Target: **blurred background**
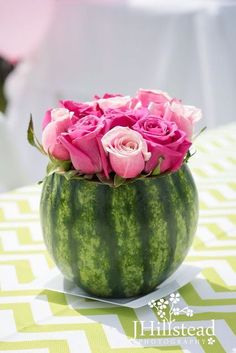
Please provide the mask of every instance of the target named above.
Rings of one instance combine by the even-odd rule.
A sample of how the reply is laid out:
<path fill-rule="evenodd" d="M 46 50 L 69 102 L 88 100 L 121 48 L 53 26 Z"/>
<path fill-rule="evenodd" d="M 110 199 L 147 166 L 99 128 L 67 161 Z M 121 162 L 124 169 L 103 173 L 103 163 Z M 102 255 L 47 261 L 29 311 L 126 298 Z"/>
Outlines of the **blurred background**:
<path fill-rule="evenodd" d="M 120 93 L 133 95 L 139 87 L 164 90 L 174 97 L 181 98 L 186 104 L 198 106 L 203 110 L 204 118 L 199 127 L 206 126 L 210 129 L 236 120 L 235 110 L 236 90 L 236 2 L 232 0 L 162 0 L 89 0 L 0 0 L 0 191 L 8 190 L 23 185 L 33 183 L 43 178 L 47 160 L 27 144 L 26 133 L 29 117 L 32 112 L 37 134 L 41 136 L 41 121 L 46 110 L 57 105 L 58 99 L 90 100 L 94 94 L 100 95 L 106 92 Z"/>

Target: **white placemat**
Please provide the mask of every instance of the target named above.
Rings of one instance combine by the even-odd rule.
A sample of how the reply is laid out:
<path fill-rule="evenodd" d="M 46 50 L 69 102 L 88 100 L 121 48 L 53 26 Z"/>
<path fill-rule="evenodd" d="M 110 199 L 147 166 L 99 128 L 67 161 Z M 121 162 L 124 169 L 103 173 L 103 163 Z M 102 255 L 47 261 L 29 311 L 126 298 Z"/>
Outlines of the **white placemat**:
<path fill-rule="evenodd" d="M 170 294 L 176 291 L 180 288 L 191 281 L 201 270 L 201 268 L 191 265 L 185 263 L 180 266 L 170 277 L 159 285 L 155 290 L 148 294 L 141 296 L 137 297 L 125 298 L 117 299 L 119 298 L 106 298 L 98 297 L 89 293 L 88 293 L 81 288 L 77 286 L 71 281 L 66 279 L 60 272 L 57 268 L 55 268 L 45 276 L 35 281 L 35 287 L 39 287 L 51 290 L 81 297 L 95 300 L 111 304 L 127 307 L 134 308 L 138 308 L 147 305 L 149 301 L 153 299 L 157 300 Z"/>

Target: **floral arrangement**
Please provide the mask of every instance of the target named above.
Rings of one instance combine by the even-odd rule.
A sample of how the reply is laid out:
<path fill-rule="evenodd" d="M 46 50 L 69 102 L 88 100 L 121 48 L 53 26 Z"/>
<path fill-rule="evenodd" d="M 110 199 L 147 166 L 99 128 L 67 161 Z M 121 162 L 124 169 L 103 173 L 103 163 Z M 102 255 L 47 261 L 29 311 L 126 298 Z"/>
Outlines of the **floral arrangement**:
<path fill-rule="evenodd" d="M 102 97 L 96 96 L 89 102 L 77 102 L 69 100 L 62 100 L 59 107 L 47 111 L 42 121 L 42 145 L 36 138 L 33 129 L 32 117 L 28 129 L 28 141 L 43 153 L 49 156 L 50 160 L 47 170 L 48 175 L 55 172 L 63 174 L 67 178 L 85 178 L 93 180 L 98 179 L 113 186 L 118 186 L 123 183 L 138 178 L 160 175 L 177 171 L 191 155 L 190 150 L 192 143 L 194 126 L 197 121 L 201 119 L 201 111 L 195 107 L 182 104 L 180 100 L 171 97 L 165 92 L 152 90 L 140 89 L 134 97 L 120 95 L 106 94 Z"/>

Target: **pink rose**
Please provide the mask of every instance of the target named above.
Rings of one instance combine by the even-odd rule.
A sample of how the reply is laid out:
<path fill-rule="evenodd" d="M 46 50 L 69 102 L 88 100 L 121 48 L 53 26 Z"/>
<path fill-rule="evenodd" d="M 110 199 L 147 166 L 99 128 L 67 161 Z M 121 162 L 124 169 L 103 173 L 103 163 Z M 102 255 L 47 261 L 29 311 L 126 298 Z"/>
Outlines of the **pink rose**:
<path fill-rule="evenodd" d="M 103 98 L 96 100 L 96 102 L 103 111 L 105 111 L 109 109 L 116 109 L 121 108 L 125 109 L 128 108 L 132 100 L 133 99 L 129 96 L 112 96 L 108 98 Z"/>
<path fill-rule="evenodd" d="M 47 110 L 43 119 L 42 126 L 42 131 L 50 122 L 55 121 L 62 121 L 71 120 L 72 116 L 73 118 L 74 113 L 69 111 L 68 109 L 62 108 L 57 108 L 53 109 L 49 109 L 48 112 Z"/>
<path fill-rule="evenodd" d="M 46 126 L 50 123 L 52 119 L 51 114 L 52 109 L 48 109 L 50 110 L 47 110 L 44 116 L 42 123 L 42 130 L 44 130 Z"/>
<path fill-rule="evenodd" d="M 123 95 L 121 94 L 114 94 L 110 93 L 106 93 L 101 97 L 97 95 L 94 96 L 94 99 L 97 100 L 102 99 L 100 98 L 105 99 L 115 97 L 120 96 L 118 97 L 123 97 Z"/>
<path fill-rule="evenodd" d="M 116 174 L 124 178 L 133 178 L 140 174 L 143 170 L 145 166 L 145 162 L 150 158 L 151 154 L 147 150 L 147 145 L 142 136 L 137 132 L 132 130 L 128 127 L 123 127 L 117 126 L 107 132 L 103 137 L 101 141 L 104 149 L 109 156 L 110 163 L 113 170 Z"/>
<path fill-rule="evenodd" d="M 173 121 L 175 122 L 179 129 L 183 130 L 186 134 L 189 140 L 190 139 L 191 140 L 195 123 L 201 119 L 202 115 L 201 110 L 193 106 L 183 105 L 180 102 L 176 101 L 171 102 L 171 103 L 169 108 L 170 112 L 167 117 L 168 120 Z"/>
<path fill-rule="evenodd" d="M 172 172 L 178 170 L 182 164 L 185 156 L 191 144 L 187 139 L 184 131 L 178 129 L 177 125 L 173 122 L 167 121 L 159 117 L 153 116 L 149 116 L 148 118 L 144 118 L 137 121 L 137 122 L 133 127 L 133 129 L 139 132 L 143 137 L 146 141 L 148 146 L 148 151 L 151 152 L 151 157 L 146 164 L 145 170 L 147 173 L 155 169 L 158 164 L 160 157 L 162 157 L 165 159 L 161 162 L 161 166 L 160 168 L 161 172 L 170 171 Z"/>
<path fill-rule="evenodd" d="M 101 144 L 101 131 L 103 128 L 105 123 L 103 118 L 99 118 L 93 115 L 89 115 L 82 118 L 65 133 L 59 137 L 59 140 L 63 146 L 68 152 L 73 165 L 75 169 L 80 171 L 81 173 L 88 174 L 99 173 L 103 171 L 108 178 L 108 165 L 106 157 Z"/>
<path fill-rule="evenodd" d="M 144 107 L 148 107 L 150 103 L 163 104 L 172 100 L 172 98 L 165 92 L 157 90 L 153 90 L 139 89 L 137 93 L 137 97 Z"/>
<path fill-rule="evenodd" d="M 139 117 L 138 115 L 138 111 L 128 110 L 124 111 L 121 109 L 113 109 L 115 110 L 110 110 L 106 112 L 104 112 L 105 124 L 104 133 L 116 126 L 130 127 L 130 128 L 135 124 Z"/>
<path fill-rule="evenodd" d="M 168 106 L 172 100 L 172 99 L 167 93 L 160 91 L 149 90 L 139 89 L 138 94 L 139 104 L 137 104 L 136 108 L 140 106 L 140 105 L 147 108 L 150 114 L 159 117 L 166 118 L 166 114 L 168 111 Z"/>
<path fill-rule="evenodd" d="M 49 152 L 52 156 L 60 160 L 65 160 L 69 159 L 69 154 L 67 150 L 62 146 L 58 138 L 63 132 L 66 132 L 71 125 L 71 119 L 73 115 L 73 112 L 71 112 L 67 109 L 63 108 L 58 108 L 47 111 L 44 120 L 43 125 L 42 144 L 45 151 L 47 153 Z"/>
<path fill-rule="evenodd" d="M 79 102 L 75 102 L 71 100 L 61 100 L 60 102 L 61 106 L 66 108 L 74 113 L 74 117 L 73 119 L 75 123 L 78 119 L 85 117 L 83 116 L 92 115 L 101 116 L 102 114 L 101 110 L 99 108 L 95 102 L 85 102 L 81 103 Z"/>

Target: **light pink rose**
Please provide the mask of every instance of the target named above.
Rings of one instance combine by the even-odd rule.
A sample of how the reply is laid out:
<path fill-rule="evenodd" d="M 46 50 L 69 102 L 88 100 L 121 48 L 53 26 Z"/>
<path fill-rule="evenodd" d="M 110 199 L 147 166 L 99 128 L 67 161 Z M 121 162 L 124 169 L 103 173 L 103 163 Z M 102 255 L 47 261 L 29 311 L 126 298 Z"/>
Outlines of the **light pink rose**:
<path fill-rule="evenodd" d="M 147 150 L 147 145 L 142 136 L 138 132 L 134 131 L 127 127 L 116 126 L 109 131 L 103 136 L 101 141 L 104 149 L 109 156 L 110 163 L 113 170 L 116 174 L 124 178 L 133 178 L 140 174 L 143 170 L 145 166 L 145 162 L 150 158 L 151 154 Z"/>
<path fill-rule="evenodd" d="M 143 137 L 147 143 L 148 147 L 148 151 L 151 152 L 151 157 L 147 163 L 146 162 L 145 171 L 148 173 L 156 168 L 161 157 L 165 159 L 161 162 L 160 170 L 163 172 L 168 171 L 173 172 L 177 170 L 181 167 L 184 158 L 191 144 L 187 139 L 185 134 L 182 130 L 178 129 L 177 125 L 173 122 L 167 121 L 159 117 L 154 116 L 150 116 L 139 120 L 132 128 L 140 133 Z"/>
<path fill-rule="evenodd" d="M 165 120 L 174 121 L 177 125 L 179 129 L 184 131 L 187 135 L 188 139 L 191 140 L 195 123 L 202 118 L 201 110 L 196 108 L 192 106 L 183 105 L 178 99 L 172 99 L 167 93 L 160 91 L 148 90 L 140 89 L 138 92 L 138 98 L 142 105 L 142 106 L 147 107 L 151 115 L 163 118 Z"/>
<path fill-rule="evenodd" d="M 51 117 L 52 121 L 65 121 L 71 119 L 74 113 L 65 108 L 56 108 L 51 110 Z"/>
<path fill-rule="evenodd" d="M 43 125 L 42 142 L 43 147 L 46 153 L 50 153 L 54 158 L 61 160 L 66 160 L 70 157 L 68 152 L 61 144 L 58 138 L 63 132 L 66 132 L 71 125 L 71 119 L 73 115 L 73 112 L 71 112 L 67 109 L 63 108 L 58 108 L 50 110 L 46 113 L 44 123 Z"/>
<path fill-rule="evenodd" d="M 64 121 L 71 120 L 72 116 L 73 118 L 74 113 L 64 108 L 57 108 L 53 109 L 49 109 L 48 112 L 47 110 L 43 119 L 42 126 L 42 131 L 50 122 L 55 121 Z"/>
<path fill-rule="evenodd" d="M 103 118 L 99 118 L 93 115 L 89 115 L 82 118 L 68 130 L 68 132 L 63 134 L 59 137 L 59 141 L 68 152 L 73 165 L 75 169 L 80 171 L 82 173 L 89 174 L 99 173 L 103 171 L 108 178 L 108 162 L 101 144 L 101 132 L 103 128 L 105 123 Z"/>
<path fill-rule="evenodd" d="M 106 112 L 108 110 L 121 109 L 119 110 L 125 111 L 131 109 L 138 108 L 137 104 L 140 103 L 137 97 L 124 96 L 124 95 L 119 94 L 115 94 L 105 93 L 102 98 L 97 95 L 94 96 L 95 101 L 102 110 L 102 111 Z"/>
<path fill-rule="evenodd" d="M 169 107 L 170 112 L 166 118 L 167 120 L 174 121 L 178 127 L 179 129 L 183 130 L 186 134 L 189 140 L 191 140 L 193 133 L 195 123 L 201 119 L 202 118 L 202 114 L 201 110 L 193 106 L 183 105 L 180 102 L 176 101 L 172 101 Z"/>
<path fill-rule="evenodd" d="M 159 90 L 155 90 L 139 89 L 137 93 L 137 97 L 138 99 L 144 107 L 148 107 L 150 103 L 163 104 L 167 102 L 170 102 L 172 99 L 167 93 Z"/>
<path fill-rule="evenodd" d="M 112 96 L 108 98 L 103 98 L 96 100 L 96 102 L 103 111 L 105 111 L 109 109 L 126 108 L 128 108 L 132 100 L 133 99 L 129 96 Z"/>
<path fill-rule="evenodd" d="M 52 119 L 51 114 L 52 109 L 48 109 L 50 110 L 47 110 L 44 116 L 42 123 L 42 130 L 44 130 L 46 126 L 50 123 Z"/>

